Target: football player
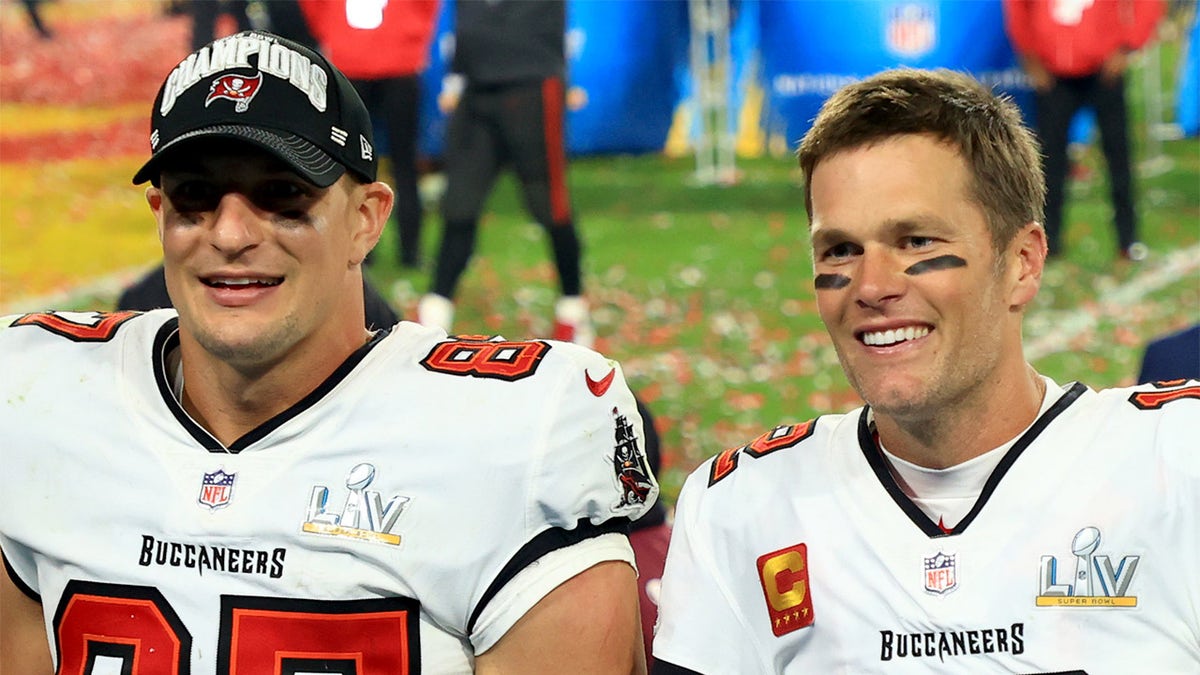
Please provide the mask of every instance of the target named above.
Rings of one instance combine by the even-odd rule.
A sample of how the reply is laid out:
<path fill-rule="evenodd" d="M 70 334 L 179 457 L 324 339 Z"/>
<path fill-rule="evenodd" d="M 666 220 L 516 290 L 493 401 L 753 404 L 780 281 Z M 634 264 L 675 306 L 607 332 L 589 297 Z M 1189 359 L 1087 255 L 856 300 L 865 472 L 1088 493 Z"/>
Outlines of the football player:
<path fill-rule="evenodd" d="M 418 321 L 449 330 L 454 318 L 456 290 L 474 252 L 476 238 L 486 202 L 502 171 L 510 165 L 518 179 L 526 209 L 547 234 L 561 293 L 555 304 L 554 338 L 591 347 L 595 338 L 588 302 L 583 291 L 582 248 L 569 188 L 565 124 L 568 106 L 585 104 L 587 95 L 579 88 L 567 88 L 566 0 L 511 0 L 503 2 L 454 2 L 454 54 L 439 105 L 449 112 L 444 153 L 446 189 L 441 201 L 442 235 L 429 291 L 418 301 Z"/>
<path fill-rule="evenodd" d="M 721 452 L 688 477 L 679 499 L 663 582 L 654 651 L 655 673 L 1072 673 L 1195 672 L 1200 668 L 1200 576 L 1195 558 L 1200 544 L 1200 381 L 1181 381 L 1101 391 L 1040 376 L 1022 356 L 1021 319 L 1039 289 L 1048 246 L 1041 222 L 1044 188 L 1036 143 L 1014 106 L 963 73 L 901 69 L 882 73 L 845 87 L 826 102 L 800 147 L 818 307 L 848 380 L 866 403 L 861 409 L 778 426 L 745 445 Z"/>
<path fill-rule="evenodd" d="M 644 468 L 642 421 L 618 364 L 573 343 L 457 337 L 407 321 L 373 333 L 364 328 L 362 262 L 379 237 L 393 202 L 390 186 L 379 181 L 368 113 L 346 78 L 313 50 L 264 32 L 245 32 L 210 43 L 172 69 L 158 94 L 151 120 L 152 157 L 136 174 L 158 226 L 172 308 L 143 313 L 49 312 L 9 318 L 0 333 L 0 431 L 5 439 L 0 485 L 0 671 L 7 673 L 276 673 L 645 672 L 634 561 L 626 529 L 655 502 L 658 488 L 648 470 L 631 497 L 615 453 Z"/>

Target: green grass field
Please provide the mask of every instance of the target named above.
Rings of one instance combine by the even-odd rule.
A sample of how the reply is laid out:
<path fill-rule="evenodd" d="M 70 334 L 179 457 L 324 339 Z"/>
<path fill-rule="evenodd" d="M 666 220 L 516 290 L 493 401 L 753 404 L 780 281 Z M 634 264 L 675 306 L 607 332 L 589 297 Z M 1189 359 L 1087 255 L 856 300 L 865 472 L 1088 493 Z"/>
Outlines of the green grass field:
<path fill-rule="evenodd" d="M 748 440 L 777 424 L 858 406 L 815 311 L 802 195 L 794 160 L 788 156 L 740 159 L 741 181 L 729 187 L 695 187 L 693 160 L 653 155 L 579 158 L 572 162 L 571 185 L 585 250 L 586 291 L 593 305 L 600 350 L 622 362 L 630 383 L 656 413 L 664 443 L 663 493 L 672 501 L 687 471 L 708 456 Z M 1140 78 L 1132 77 L 1137 156 L 1145 164 L 1137 183 L 1143 238 L 1153 252 L 1148 260 L 1135 264 L 1116 261 L 1102 159 L 1094 148 L 1083 161 L 1092 178 L 1073 184 L 1066 228 L 1068 255 L 1048 268 L 1042 294 L 1027 319 L 1027 355 L 1037 368 L 1059 381 L 1081 380 L 1095 387 L 1133 383 L 1146 339 L 1200 320 L 1200 139 L 1162 141 L 1160 154 L 1146 138 Z M 0 155 L 0 310 L 17 311 L 47 308 L 110 308 L 119 282 L 156 261 L 156 239 L 140 190 L 127 186 L 139 158 L 126 153 L 116 157 L 13 162 Z M 514 339 L 548 334 L 558 288 L 543 233 L 524 213 L 512 179 L 505 178 L 492 196 L 474 260 L 459 289 L 456 331 L 501 334 Z M 389 228 L 370 274 L 404 315 L 411 317 L 432 270 L 403 271 L 394 266 L 394 233 Z M 16 102 L 8 95 L 0 100 L 0 140 L 33 132 L 46 109 Z M 434 258 L 440 225 L 435 212 L 428 213 L 423 248 L 426 261 Z M 129 117 L 127 102 L 92 104 L 97 116 Z M 1175 46 L 1164 50 L 1163 81 L 1173 80 Z M 5 7 L 5 38 L 12 45 L 12 3 Z"/>

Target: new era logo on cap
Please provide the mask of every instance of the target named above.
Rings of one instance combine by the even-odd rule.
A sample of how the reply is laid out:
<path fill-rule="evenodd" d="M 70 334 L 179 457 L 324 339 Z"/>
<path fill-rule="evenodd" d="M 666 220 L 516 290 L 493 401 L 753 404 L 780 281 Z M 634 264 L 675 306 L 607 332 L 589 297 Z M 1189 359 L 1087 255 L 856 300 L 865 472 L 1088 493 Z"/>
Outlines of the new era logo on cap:
<path fill-rule="evenodd" d="M 227 137 L 245 141 L 277 155 L 303 177 L 321 187 L 333 184 L 347 169 L 367 180 L 375 180 L 377 166 L 373 156 L 346 148 L 346 139 L 352 134 L 371 139 L 371 122 L 368 112 L 351 83 L 322 56 L 304 46 L 266 32 L 250 31 L 214 41 L 187 57 L 173 69 L 160 89 L 152 119 L 152 157 L 134 176 L 134 184 L 157 178 L 162 158 L 186 140 L 201 137 Z"/>

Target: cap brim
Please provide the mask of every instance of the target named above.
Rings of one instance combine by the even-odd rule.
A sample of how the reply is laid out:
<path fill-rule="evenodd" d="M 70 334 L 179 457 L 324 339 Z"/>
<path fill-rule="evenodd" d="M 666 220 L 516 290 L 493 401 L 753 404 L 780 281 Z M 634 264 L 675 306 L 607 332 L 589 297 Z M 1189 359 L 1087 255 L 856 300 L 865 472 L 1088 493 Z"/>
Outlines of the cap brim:
<path fill-rule="evenodd" d="M 133 184 L 138 185 L 157 178 L 161 163 L 165 155 L 178 149 L 181 144 L 199 138 L 227 138 L 244 141 L 265 150 L 288 164 L 297 174 L 318 187 L 328 187 L 337 181 L 345 172 L 346 168 L 321 149 L 303 138 L 294 134 L 277 132 L 259 127 L 226 124 L 197 129 L 182 134 L 157 150 L 154 154 L 138 171 L 133 178 Z"/>

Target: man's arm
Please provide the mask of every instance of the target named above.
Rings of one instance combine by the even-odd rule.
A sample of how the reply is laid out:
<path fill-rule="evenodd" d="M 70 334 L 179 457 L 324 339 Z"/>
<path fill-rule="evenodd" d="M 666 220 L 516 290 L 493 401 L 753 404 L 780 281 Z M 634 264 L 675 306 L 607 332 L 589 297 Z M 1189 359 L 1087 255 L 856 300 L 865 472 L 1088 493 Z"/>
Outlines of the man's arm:
<path fill-rule="evenodd" d="M 482 675 L 509 673 L 554 673 L 569 672 L 580 675 L 629 673 L 645 674 L 646 660 L 642 642 L 636 573 L 629 564 L 617 560 L 597 564 L 563 583 L 539 601 L 490 649 L 476 658 L 476 672 Z"/>
<path fill-rule="evenodd" d="M 52 672 L 52 661 L 42 613 L 42 606 L 19 590 L 4 569 L 0 569 L 0 675 L 29 675 L 48 674 Z"/>

